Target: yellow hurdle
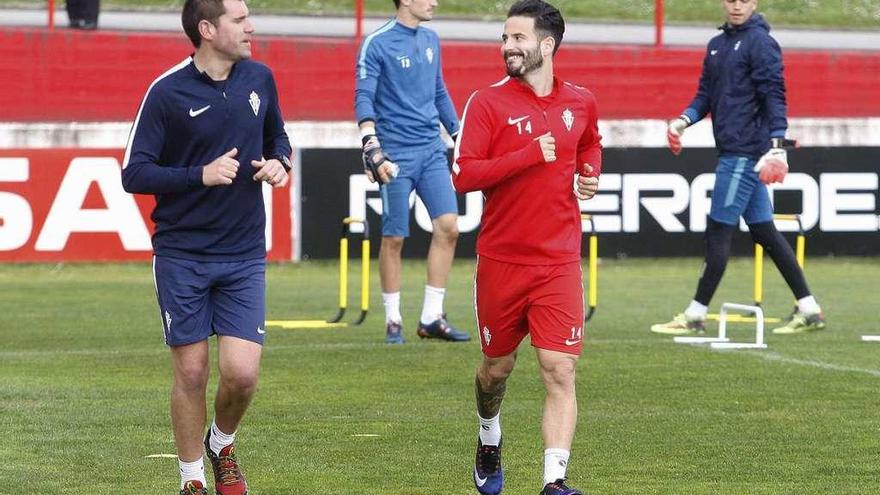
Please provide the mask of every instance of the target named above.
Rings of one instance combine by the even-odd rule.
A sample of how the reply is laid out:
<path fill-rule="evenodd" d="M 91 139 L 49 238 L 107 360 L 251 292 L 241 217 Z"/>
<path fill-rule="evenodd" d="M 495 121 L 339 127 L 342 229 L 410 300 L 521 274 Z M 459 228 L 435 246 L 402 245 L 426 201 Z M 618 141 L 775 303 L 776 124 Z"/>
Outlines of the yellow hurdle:
<path fill-rule="evenodd" d="M 349 237 L 352 233 L 350 227 L 354 224 L 363 224 L 363 229 L 361 249 L 361 314 L 353 324 L 360 325 L 365 319 L 369 309 L 370 254 L 369 225 L 366 219 L 347 217 L 342 220 L 342 229 L 339 242 L 339 296 L 338 300 L 339 308 L 337 314 L 332 318 L 327 320 L 327 323 L 336 323 L 341 321 L 347 311 L 348 290 Z"/>
<path fill-rule="evenodd" d="M 589 250 L 588 265 L 588 311 L 585 316 L 585 321 L 589 321 L 592 317 L 597 307 L 598 299 L 598 261 L 597 257 L 598 247 L 598 241 L 593 216 L 588 214 L 581 214 L 581 220 L 590 222 Z"/>

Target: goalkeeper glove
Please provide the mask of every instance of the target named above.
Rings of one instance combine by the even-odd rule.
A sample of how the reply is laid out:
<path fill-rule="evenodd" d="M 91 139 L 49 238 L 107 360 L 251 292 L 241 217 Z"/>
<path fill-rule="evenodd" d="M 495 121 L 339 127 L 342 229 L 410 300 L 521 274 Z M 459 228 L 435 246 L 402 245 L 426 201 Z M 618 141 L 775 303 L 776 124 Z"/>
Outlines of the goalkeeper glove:
<path fill-rule="evenodd" d="M 386 183 L 391 181 L 398 174 L 398 167 L 386 157 L 382 150 L 379 142 L 377 136 L 373 134 L 363 136 L 362 140 L 363 152 L 362 157 L 365 170 L 369 172 L 374 180 L 378 180 L 381 183 Z M 387 180 L 383 179 L 380 173 L 380 168 L 384 163 L 387 167 Z"/>
<path fill-rule="evenodd" d="M 667 133 L 668 146 L 674 155 L 679 155 L 682 149 L 681 138 L 685 130 L 691 123 L 689 117 L 682 115 L 669 122 Z"/>
<path fill-rule="evenodd" d="M 787 152 L 784 146 L 790 141 L 780 138 L 771 138 L 771 149 L 760 158 L 753 170 L 758 173 L 760 180 L 765 184 L 771 184 L 777 182 L 782 183 L 789 169 L 787 161 Z"/>

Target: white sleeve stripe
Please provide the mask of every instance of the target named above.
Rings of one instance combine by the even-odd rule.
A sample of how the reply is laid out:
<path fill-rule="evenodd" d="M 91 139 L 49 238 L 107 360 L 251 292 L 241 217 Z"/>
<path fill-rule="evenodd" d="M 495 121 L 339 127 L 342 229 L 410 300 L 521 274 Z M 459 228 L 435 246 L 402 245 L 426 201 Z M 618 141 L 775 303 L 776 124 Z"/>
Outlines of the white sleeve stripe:
<path fill-rule="evenodd" d="M 464 107 L 460 121 L 457 140 L 455 140 L 453 166 L 453 172 L 456 176 L 460 172 L 460 168 L 458 164 L 460 153 L 460 148 L 461 142 L 464 136 L 464 131 L 466 123 L 466 119 L 469 106 L 474 97 L 479 91 L 474 91 L 468 99 Z"/>
<path fill-rule="evenodd" d="M 491 85 L 491 87 L 497 87 L 501 86 L 506 83 L 510 80 L 510 76 L 507 76 L 501 80 Z"/>
<path fill-rule="evenodd" d="M 359 79 L 364 79 L 367 77 L 366 70 L 365 61 L 368 48 L 369 45 L 375 37 L 393 28 L 396 23 L 396 19 L 393 19 L 365 38 L 357 63 Z"/>
<path fill-rule="evenodd" d="M 122 166 L 123 169 L 127 167 L 130 158 L 131 148 L 133 143 L 135 131 L 136 130 L 141 116 L 146 99 L 152 89 L 159 81 L 180 70 L 188 66 L 192 61 L 192 57 L 187 57 L 187 58 L 158 77 L 150 84 L 139 107 L 138 112 L 133 123 L 126 146 Z"/>

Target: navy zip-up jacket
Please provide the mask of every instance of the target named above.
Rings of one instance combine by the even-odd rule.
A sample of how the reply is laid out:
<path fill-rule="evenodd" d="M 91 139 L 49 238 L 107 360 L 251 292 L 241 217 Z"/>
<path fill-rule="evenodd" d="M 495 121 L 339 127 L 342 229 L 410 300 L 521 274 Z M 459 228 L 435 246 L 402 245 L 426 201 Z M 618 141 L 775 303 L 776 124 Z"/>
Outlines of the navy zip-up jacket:
<path fill-rule="evenodd" d="M 753 14 L 748 21 L 737 27 L 726 25 L 719 27 L 724 31 L 710 40 L 705 57 L 697 94 L 684 113 L 694 124 L 711 112 L 715 143 L 720 155 L 742 156 L 757 159 L 770 149 L 770 137 L 784 137 L 787 129 L 785 88 L 781 50 L 777 42 L 769 35 L 770 27 L 760 14 Z"/>
<path fill-rule="evenodd" d="M 225 82 L 212 81 L 206 74 L 199 72 L 191 56 L 160 76 L 149 87 L 133 124 L 123 161 L 122 180 L 124 189 L 130 193 L 155 194 L 156 205 L 151 217 L 156 225 L 152 241 L 155 255 L 205 261 L 235 261 L 266 257 L 265 216 L 262 191 L 263 183 L 251 179 L 257 171 L 250 161 L 291 155 L 291 149 L 280 110 L 276 86 L 270 68 L 248 59 L 236 63 Z M 238 148 L 239 171 L 230 186 L 205 187 L 202 181 L 203 167 L 233 148 Z"/>
<path fill-rule="evenodd" d="M 389 152 L 434 146 L 440 138 L 440 122 L 451 136 L 459 132 L 459 120 L 443 79 L 441 64 L 439 38 L 434 31 L 421 26 L 414 29 L 403 25 L 394 19 L 366 37 L 359 52 L 356 69 L 355 111 L 358 122 L 373 120 L 376 124 L 376 132 L 384 150 Z"/>

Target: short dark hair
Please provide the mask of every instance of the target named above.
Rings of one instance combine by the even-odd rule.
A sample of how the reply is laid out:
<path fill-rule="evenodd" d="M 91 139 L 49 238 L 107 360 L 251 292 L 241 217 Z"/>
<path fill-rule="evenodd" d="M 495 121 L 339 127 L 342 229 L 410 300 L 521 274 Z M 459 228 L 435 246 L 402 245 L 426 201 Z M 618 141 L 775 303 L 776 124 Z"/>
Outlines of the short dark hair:
<path fill-rule="evenodd" d="M 513 4 L 510 8 L 507 15 L 508 18 L 517 16 L 533 18 L 536 32 L 543 37 L 551 36 L 555 39 L 554 56 L 561 44 L 565 30 L 565 22 L 560 11 L 552 5 L 542 0 L 520 0 Z"/>
<path fill-rule="evenodd" d="M 201 20 L 206 20 L 217 27 L 219 18 L 226 12 L 223 0 L 186 0 L 183 7 L 181 18 L 183 29 L 195 48 L 199 48 L 202 41 L 198 26 Z"/>
<path fill-rule="evenodd" d="M 400 0 L 393 0 L 396 9 L 400 7 Z"/>

